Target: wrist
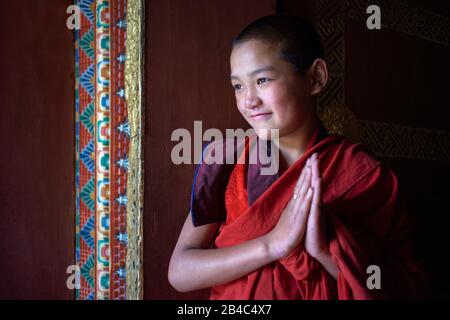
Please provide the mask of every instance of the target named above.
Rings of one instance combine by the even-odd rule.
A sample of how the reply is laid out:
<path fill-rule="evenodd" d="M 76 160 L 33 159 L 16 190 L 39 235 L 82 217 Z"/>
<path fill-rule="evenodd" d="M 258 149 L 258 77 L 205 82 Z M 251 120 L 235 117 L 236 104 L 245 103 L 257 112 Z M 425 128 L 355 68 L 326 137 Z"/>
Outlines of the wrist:
<path fill-rule="evenodd" d="M 270 232 L 262 237 L 262 240 L 266 248 L 268 256 L 271 261 L 275 261 L 284 258 L 288 253 L 286 249 L 277 241 L 272 236 Z"/>
<path fill-rule="evenodd" d="M 319 261 L 326 261 L 330 259 L 331 259 L 331 255 L 328 249 L 326 249 L 317 253 L 311 254 L 310 255 L 314 258 Z"/>
<path fill-rule="evenodd" d="M 314 257 L 325 269 L 336 281 L 338 277 L 338 268 L 332 257 L 331 252 L 327 251 L 316 257 Z"/>

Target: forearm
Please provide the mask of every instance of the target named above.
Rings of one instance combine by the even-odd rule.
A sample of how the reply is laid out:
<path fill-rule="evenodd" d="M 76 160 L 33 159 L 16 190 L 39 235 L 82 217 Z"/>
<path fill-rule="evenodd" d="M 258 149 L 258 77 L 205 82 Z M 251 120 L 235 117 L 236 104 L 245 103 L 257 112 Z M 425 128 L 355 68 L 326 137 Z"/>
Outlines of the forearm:
<path fill-rule="evenodd" d="M 206 288 L 230 282 L 248 274 L 276 260 L 276 258 L 268 244 L 267 236 L 263 236 L 235 246 L 217 249 L 187 249 L 180 252 L 174 257 L 169 270 L 169 278 L 172 285 L 179 291 L 183 292 Z"/>

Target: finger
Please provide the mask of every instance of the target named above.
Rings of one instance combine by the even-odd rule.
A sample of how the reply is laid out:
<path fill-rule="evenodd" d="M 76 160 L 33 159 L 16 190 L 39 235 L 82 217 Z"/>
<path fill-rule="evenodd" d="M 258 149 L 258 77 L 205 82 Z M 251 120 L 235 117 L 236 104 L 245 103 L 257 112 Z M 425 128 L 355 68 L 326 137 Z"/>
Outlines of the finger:
<path fill-rule="evenodd" d="M 310 218 L 312 221 L 312 223 L 317 224 L 319 221 L 321 212 L 322 202 L 321 192 L 322 178 L 317 178 L 314 184 L 314 193 L 312 199 L 311 209 Z"/>
<path fill-rule="evenodd" d="M 323 225 L 322 208 L 322 178 L 318 178 L 314 186 L 314 192 L 311 203 L 311 210 L 309 214 L 307 225 L 306 229 L 308 230 L 324 230 L 325 226 Z"/>
<path fill-rule="evenodd" d="M 302 202 L 300 210 L 297 211 L 296 218 L 294 219 L 298 220 L 299 219 L 301 224 L 305 225 L 305 230 L 306 228 L 306 223 L 308 219 L 310 213 L 312 202 L 313 193 L 313 189 L 309 187 Z"/>
<path fill-rule="evenodd" d="M 312 173 L 311 166 L 308 166 L 306 170 L 305 176 L 300 187 L 299 194 L 299 199 L 302 200 L 307 192 L 309 187 L 311 187 L 311 181 Z"/>
<path fill-rule="evenodd" d="M 305 200 L 305 198 L 309 188 L 311 187 L 311 175 L 312 175 L 311 171 L 311 167 L 308 167 L 305 174 L 305 177 L 298 193 L 298 197 L 294 203 L 294 205 L 293 209 L 296 211 L 300 210 L 302 205 Z"/>
<path fill-rule="evenodd" d="M 313 181 L 320 177 L 320 173 L 319 168 L 320 161 L 317 153 L 314 153 L 312 156 L 312 176 Z"/>
<path fill-rule="evenodd" d="M 300 191 L 303 184 L 311 163 L 311 158 L 308 158 L 303 168 L 299 178 L 297 181 L 296 185 L 294 188 L 293 194 L 290 201 L 289 202 L 289 210 L 296 211 L 300 210 L 299 209 L 299 205 L 301 196 L 302 195 Z"/>
<path fill-rule="evenodd" d="M 317 152 L 315 155 L 315 159 L 313 167 L 313 175 L 314 179 L 312 183 L 314 190 L 313 205 L 317 206 L 319 208 L 321 207 L 321 203 L 322 197 L 321 193 L 322 187 L 322 178 L 320 174 L 319 167 L 320 169 L 320 161 L 318 157 Z"/>
<path fill-rule="evenodd" d="M 294 193 L 298 193 L 303 182 L 307 169 L 307 168 L 310 164 L 310 159 L 309 157 L 301 172 L 299 179 L 298 179 L 295 187 L 294 188 Z"/>

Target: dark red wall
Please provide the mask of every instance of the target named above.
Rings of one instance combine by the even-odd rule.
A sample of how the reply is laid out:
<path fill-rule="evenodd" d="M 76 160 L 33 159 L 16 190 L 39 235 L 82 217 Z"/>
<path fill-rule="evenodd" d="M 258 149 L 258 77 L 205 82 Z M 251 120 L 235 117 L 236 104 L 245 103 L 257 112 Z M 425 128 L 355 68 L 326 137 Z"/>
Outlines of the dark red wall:
<path fill-rule="evenodd" d="M 66 7 L 71 4 L 71 0 L 45 1 L 0 1 L 0 144 L 2 148 L 0 166 L 0 299 L 72 299 L 72 292 L 66 288 L 66 268 L 74 262 L 74 89 L 74 60 L 73 33 L 66 28 Z"/>
<path fill-rule="evenodd" d="M 229 79 L 229 58 L 231 41 L 244 26 L 260 16 L 275 13 L 275 0 L 228 1 L 214 0 L 199 0 L 195 1 L 177 0 L 147 0 L 146 17 L 146 101 L 145 161 L 144 266 L 145 289 L 144 293 L 145 299 L 202 298 L 208 297 L 207 290 L 186 294 L 178 294 L 169 284 L 167 278 L 168 263 L 180 231 L 189 210 L 189 199 L 194 170 L 194 165 L 173 165 L 170 158 L 171 149 L 177 142 L 171 142 L 171 132 L 177 128 L 185 128 L 193 133 L 194 120 L 203 120 L 203 131 L 209 128 L 242 128 L 246 126 L 236 108 L 232 89 Z"/>

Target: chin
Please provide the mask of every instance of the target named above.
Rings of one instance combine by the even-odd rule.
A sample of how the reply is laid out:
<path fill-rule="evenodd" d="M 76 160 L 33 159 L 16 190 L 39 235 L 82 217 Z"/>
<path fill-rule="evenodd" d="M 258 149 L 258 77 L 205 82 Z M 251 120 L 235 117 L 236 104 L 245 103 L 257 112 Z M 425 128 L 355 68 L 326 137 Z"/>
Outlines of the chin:
<path fill-rule="evenodd" d="M 259 139 L 264 140 L 270 140 L 279 138 L 279 130 L 278 128 L 266 127 L 254 127 L 255 134 L 257 135 Z"/>

